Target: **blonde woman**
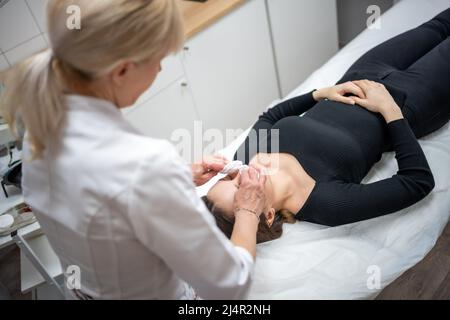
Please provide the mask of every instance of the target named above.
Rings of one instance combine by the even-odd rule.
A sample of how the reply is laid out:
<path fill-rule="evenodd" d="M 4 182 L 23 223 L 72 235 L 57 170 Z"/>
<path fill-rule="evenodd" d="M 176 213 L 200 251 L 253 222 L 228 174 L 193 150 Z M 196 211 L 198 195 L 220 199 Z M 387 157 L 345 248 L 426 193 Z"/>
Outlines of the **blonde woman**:
<path fill-rule="evenodd" d="M 26 129 L 24 144 L 23 190 L 25 199 L 33 209 L 64 269 L 73 264 L 81 268 L 81 290 L 67 291 L 67 298 L 84 299 L 164 299 L 193 298 L 197 295 L 206 299 L 244 299 L 250 283 L 255 253 L 257 224 L 265 206 L 263 188 L 265 177 L 252 168 L 243 172 L 241 188 L 235 200 L 236 225 L 230 242 L 220 231 L 203 203 L 196 195 L 194 182 L 203 184 L 224 168 L 226 160 L 215 156 L 189 167 L 185 166 L 169 143 L 143 136 L 126 122 L 119 109 L 132 105 L 152 83 L 160 70 L 160 60 L 183 45 L 183 33 L 181 16 L 175 0 L 49 0 L 47 4 L 48 27 L 51 49 L 42 52 L 17 65 L 5 75 L 6 88 L 1 97 L 2 113 L 13 129 L 22 126 Z M 68 5 L 77 5 L 81 10 L 81 30 L 69 30 L 66 26 Z"/>

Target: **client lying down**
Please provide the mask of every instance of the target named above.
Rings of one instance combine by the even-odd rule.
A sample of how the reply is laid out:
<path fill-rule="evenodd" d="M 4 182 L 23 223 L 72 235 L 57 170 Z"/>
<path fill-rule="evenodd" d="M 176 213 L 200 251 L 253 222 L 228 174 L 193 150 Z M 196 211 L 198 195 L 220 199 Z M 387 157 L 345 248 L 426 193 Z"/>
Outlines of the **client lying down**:
<path fill-rule="evenodd" d="M 330 226 L 336 226 L 373 218 L 392 213 L 412 205 L 426 197 L 434 187 L 433 175 L 417 139 L 422 137 L 440 128 L 450 120 L 450 8 L 428 22 L 388 41 L 363 55 L 347 72 L 336 86 L 319 90 L 285 101 L 261 115 L 253 128 L 256 132 L 257 146 L 266 145 L 269 149 L 260 152 L 251 147 L 249 136 L 235 155 L 235 159 L 268 172 L 265 190 L 268 201 L 259 225 L 258 243 L 281 237 L 283 223 L 292 223 L 299 220 Z M 230 174 L 216 184 L 203 199 L 215 217 L 218 225 L 225 234 L 230 236 L 233 226 L 233 199 L 240 182 L 240 172 L 231 170 Z M 394 177 L 369 184 L 360 184 L 364 177 L 385 151 L 395 151 L 399 169 Z M 279 147 L 276 153 L 271 153 L 271 138 L 279 140 Z M 278 129 L 278 138 L 270 134 L 271 129 Z"/>

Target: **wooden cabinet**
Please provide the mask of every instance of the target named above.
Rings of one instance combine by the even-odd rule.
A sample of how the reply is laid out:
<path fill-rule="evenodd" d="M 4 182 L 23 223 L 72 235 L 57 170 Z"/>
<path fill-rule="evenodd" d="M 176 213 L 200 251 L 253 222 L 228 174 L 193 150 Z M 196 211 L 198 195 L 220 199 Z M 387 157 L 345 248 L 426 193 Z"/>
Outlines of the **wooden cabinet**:
<path fill-rule="evenodd" d="M 248 2 L 190 40 L 186 45 L 183 61 L 188 81 L 204 128 L 216 128 L 221 130 L 242 128 L 246 129 L 252 124 L 269 103 L 278 97 L 276 74 L 268 24 L 264 1 L 254 0 Z"/>
<path fill-rule="evenodd" d="M 311 73 L 322 65 L 338 51 L 338 33 L 336 4 L 336 0 L 267 0 L 267 6 L 273 38 L 274 49 L 282 94 L 283 97 L 286 96 L 306 79 Z"/>

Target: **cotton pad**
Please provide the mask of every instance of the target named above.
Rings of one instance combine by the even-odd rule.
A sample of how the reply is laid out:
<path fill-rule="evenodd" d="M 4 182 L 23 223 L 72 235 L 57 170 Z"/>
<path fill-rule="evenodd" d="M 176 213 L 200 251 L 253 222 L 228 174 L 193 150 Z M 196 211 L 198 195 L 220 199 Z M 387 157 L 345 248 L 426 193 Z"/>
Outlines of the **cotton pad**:
<path fill-rule="evenodd" d="M 9 214 L 5 214 L 0 216 L 0 229 L 6 229 L 11 227 L 14 223 L 14 217 Z"/>
<path fill-rule="evenodd" d="M 229 163 L 228 163 L 221 172 L 222 174 L 226 174 L 227 175 L 237 171 L 243 167 L 244 166 L 242 162 L 243 161 L 233 161 Z"/>

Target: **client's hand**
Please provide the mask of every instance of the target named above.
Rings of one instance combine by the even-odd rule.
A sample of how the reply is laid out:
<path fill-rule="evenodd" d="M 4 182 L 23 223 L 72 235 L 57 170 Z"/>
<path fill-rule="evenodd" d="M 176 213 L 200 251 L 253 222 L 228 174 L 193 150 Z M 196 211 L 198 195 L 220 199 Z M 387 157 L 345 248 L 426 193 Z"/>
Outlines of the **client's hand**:
<path fill-rule="evenodd" d="M 259 217 L 263 212 L 266 205 L 266 198 L 265 189 L 266 177 L 263 172 L 252 167 L 250 167 L 241 171 L 239 188 L 235 195 L 233 207 L 235 214 L 242 213 L 255 215 L 259 221 Z"/>
<path fill-rule="evenodd" d="M 205 156 L 202 161 L 191 165 L 191 169 L 193 177 L 194 182 L 196 186 L 200 186 L 206 183 L 219 173 L 221 171 L 222 171 L 229 161 L 225 157 L 218 155 L 213 156 Z"/>
<path fill-rule="evenodd" d="M 399 119 L 403 118 L 401 110 L 389 92 L 384 85 L 373 81 L 365 80 L 358 81 L 354 81 L 354 83 L 363 90 L 366 97 L 365 99 L 354 97 L 355 102 L 362 107 L 372 112 L 379 113 L 383 116 L 388 123 Z"/>
<path fill-rule="evenodd" d="M 330 87 L 317 90 L 313 92 L 313 96 L 316 101 L 319 101 L 324 99 L 328 99 L 330 100 L 353 105 L 355 104 L 354 96 L 364 99 L 365 95 L 363 91 L 360 87 L 355 84 L 351 82 L 348 82 L 341 84 Z M 346 95 L 351 95 L 351 97 L 347 97 Z"/>

